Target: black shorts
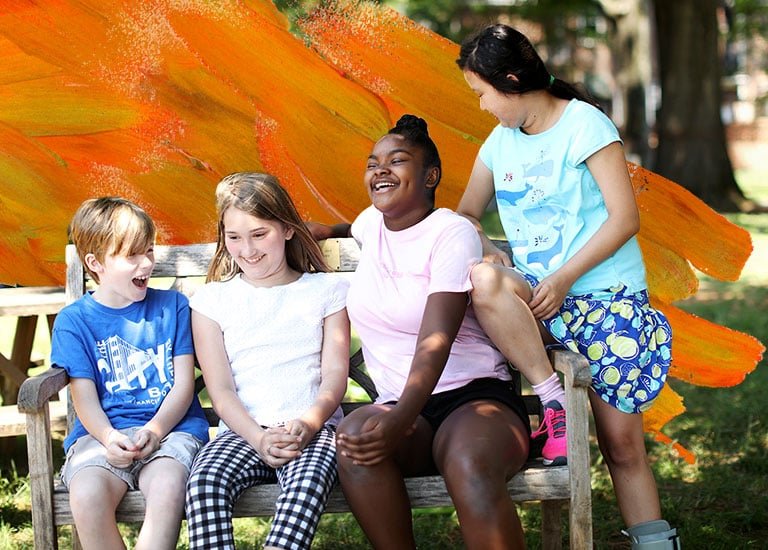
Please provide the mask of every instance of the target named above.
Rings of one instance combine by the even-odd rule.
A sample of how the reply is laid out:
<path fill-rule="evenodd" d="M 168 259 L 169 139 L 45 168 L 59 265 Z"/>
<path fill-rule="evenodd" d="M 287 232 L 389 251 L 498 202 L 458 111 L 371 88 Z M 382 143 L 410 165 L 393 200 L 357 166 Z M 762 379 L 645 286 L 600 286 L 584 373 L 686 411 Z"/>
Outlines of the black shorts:
<path fill-rule="evenodd" d="M 431 395 L 421 413 L 431 426 L 435 433 L 439 427 L 452 412 L 468 402 L 480 400 L 490 400 L 499 402 L 507 406 L 520 417 L 530 434 L 530 424 L 524 403 L 515 388 L 512 381 L 507 381 L 494 378 L 477 379 L 462 387 Z"/>

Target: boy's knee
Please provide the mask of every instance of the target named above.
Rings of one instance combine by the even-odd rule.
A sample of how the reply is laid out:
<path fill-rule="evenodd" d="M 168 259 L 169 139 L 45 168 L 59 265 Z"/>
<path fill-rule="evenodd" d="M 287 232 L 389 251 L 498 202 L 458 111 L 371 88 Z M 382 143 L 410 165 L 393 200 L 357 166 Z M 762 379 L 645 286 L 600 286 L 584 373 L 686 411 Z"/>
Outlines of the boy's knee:
<path fill-rule="evenodd" d="M 74 516 L 79 517 L 86 515 L 92 515 L 96 514 L 101 515 L 113 513 L 121 498 L 121 495 L 113 495 L 107 486 L 97 483 L 80 482 L 71 486 L 69 490 L 69 495 L 70 507 Z"/>

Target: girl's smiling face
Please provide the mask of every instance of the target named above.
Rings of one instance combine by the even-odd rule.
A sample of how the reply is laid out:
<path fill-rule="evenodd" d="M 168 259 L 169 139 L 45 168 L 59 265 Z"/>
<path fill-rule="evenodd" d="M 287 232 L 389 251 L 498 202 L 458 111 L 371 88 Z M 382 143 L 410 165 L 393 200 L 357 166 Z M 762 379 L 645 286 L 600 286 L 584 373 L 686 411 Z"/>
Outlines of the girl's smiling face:
<path fill-rule="evenodd" d="M 368 159 L 364 181 L 373 205 L 384 214 L 386 227 L 394 231 L 409 227 L 421 220 L 433 207 L 433 201 L 430 189 L 436 184 L 437 167 L 425 170 L 423 149 L 414 146 L 403 136 L 396 134 L 387 134 L 376 143 Z"/>
<path fill-rule="evenodd" d="M 235 207 L 230 207 L 223 214 L 224 237 L 226 249 L 241 270 L 245 281 L 255 286 L 269 287 L 287 283 L 296 279 L 296 273 L 288 266 L 285 253 L 286 243 L 293 235 L 293 229 L 275 220 L 266 220 L 251 215 Z"/>
<path fill-rule="evenodd" d="M 522 97 L 520 94 L 506 94 L 498 90 L 474 72 L 470 71 L 464 71 L 464 77 L 467 83 L 475 94 L 479 97 L 481 110 L 487 111 L 498 119 L 499 123 L 504 127 L 515 128 L 521 127 L 525 121 L 526 114 L 521 101 Z"/>

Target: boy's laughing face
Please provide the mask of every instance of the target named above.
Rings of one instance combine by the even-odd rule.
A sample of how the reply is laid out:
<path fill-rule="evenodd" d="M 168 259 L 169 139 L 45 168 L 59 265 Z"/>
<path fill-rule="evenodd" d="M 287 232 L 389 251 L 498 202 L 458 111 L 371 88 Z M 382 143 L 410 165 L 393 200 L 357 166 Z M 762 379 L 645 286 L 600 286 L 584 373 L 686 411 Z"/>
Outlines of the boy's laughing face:
<path fill-rule="evenodd" d="M 116 309 L 126 307 L 132 303 L 143 300 L 146 296 L 149 278 L 152 272 L 155 263 L 153 246 L 149 246 L 145 251 L 130 255 L 122 254 L 108 254 L 101 263 L 93 257 L 91 269 L 99 276 L 99 285 L 93 296 L 100 304 Z"/>

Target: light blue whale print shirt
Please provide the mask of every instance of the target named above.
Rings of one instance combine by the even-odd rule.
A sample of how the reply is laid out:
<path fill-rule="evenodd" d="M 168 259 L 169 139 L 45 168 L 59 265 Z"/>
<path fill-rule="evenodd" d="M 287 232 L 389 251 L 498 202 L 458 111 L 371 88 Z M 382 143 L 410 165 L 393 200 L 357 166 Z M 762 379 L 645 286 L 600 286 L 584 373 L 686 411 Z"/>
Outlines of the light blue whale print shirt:
<path fill-rule="evenodd" d="M 497 126 L 480 149 L 479 157 L 493 174 L 496 199 L 502 225 L 512 250 L 516 267 L 540 280 L 554 272 L 586 244 L 609 216 L 600 190 L 585 162 L 590 156 L 611 143 L 621 141 L 617 129 L 609 118 L 596 108 L 582 101 L 572 100 L 556 124 L 540 134 L 528 135 L 519 130 Z M 578 295 L 602 291 L 624 283 L 630 293 L 646 289 L 645 272 L 637 238 L 633 237 L 611 256 L 587 272 L 575 282 L 569 294 Z"/>

